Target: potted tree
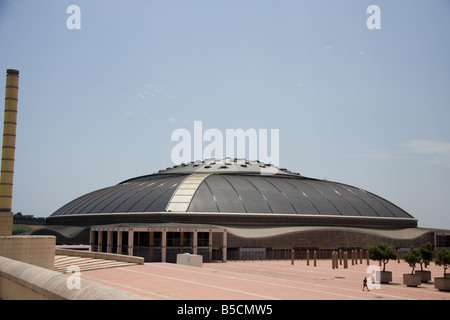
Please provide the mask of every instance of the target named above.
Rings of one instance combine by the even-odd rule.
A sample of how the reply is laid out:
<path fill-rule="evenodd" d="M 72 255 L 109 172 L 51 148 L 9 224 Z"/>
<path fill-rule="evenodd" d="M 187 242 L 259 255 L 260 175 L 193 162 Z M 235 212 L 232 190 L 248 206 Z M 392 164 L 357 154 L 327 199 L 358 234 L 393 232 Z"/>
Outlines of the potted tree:
<path fill-rule="evenodd" d="M 443 291 L 450 291 L 450 275 L 449 277 L 446 273 L 446 269 L 450 267 L 450 251 L 447 249 L 443 249 L 441 250 L 440 250 L 436 259 L 435 262 L 436 265 L 443 266 L 444 270 L 444 277 L 435 277 L 434 280 L 435 284 L 435 288 L 440 290 Z"/>
<path fill-rule="evenodd" d="M 390 259 L 396 259 L 397 255 L 396 251 L 394 247 L 385 243 L 380 243 L 375 246 L 369 248 L 368 252 L 369 254 L 369 258 L 372 260 L 378 261 L 383 264 L 383 270 L 379 272 L 379 277 L 380 283 L 388 283 L 392 281 L 392 272 L 385 270 L 386 266 Z"/>
<path fill-rule="evenodd" d="M 425 265 L 425 269 L 433 260 L 433 251 L 431 243 L 427 243 L 422 245 L 418 248 L 422 257 L 419 263 L 421 268 L 421 270 L 417 270 L 416 269 L 415 274 L 419 274 L 421 277 L 421 282 L 426 282 L 431 281 L 431 271 L 426 270 L 422 270 Z"/>
<path fill-rule="evenodd" d="M 412 269 L 411 273 L 405 274 L 403 274 L 403 284 L 412 287 L 412 286 L 416 287 L 421 284 L 421 276 L 418 274 L 414 274 L 414 270 L 417 263 L 419 263 L 422 259 L 421 253 L 419 249 L 414 247 L 415 246 L 411 246 L 410 251 L 405 254 L 404 253 L 403 259 L 406 263 L 407 262 Z"/>

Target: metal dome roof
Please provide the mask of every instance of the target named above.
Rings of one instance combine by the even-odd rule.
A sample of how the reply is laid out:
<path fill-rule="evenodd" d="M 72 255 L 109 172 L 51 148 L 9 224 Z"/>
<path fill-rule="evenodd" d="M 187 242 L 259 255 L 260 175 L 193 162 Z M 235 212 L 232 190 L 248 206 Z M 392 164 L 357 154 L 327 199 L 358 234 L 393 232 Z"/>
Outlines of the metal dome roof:
<path fill-rule="evenodd" d="M 133 178 L 112 186 L 89 193 L 70 202 L 51 215 L 51 217 L 68 215 L 114 213 L 190 212 L 195 213 L 240 213 L 316 215 L 404 218 L 413 218 L 408 213 L 383 198 L 361 189 L 341 183 L 309 178 L 261 162 L 236 159 L 223 159 L 199 161 L 172 167 L 154 174 Z"/>

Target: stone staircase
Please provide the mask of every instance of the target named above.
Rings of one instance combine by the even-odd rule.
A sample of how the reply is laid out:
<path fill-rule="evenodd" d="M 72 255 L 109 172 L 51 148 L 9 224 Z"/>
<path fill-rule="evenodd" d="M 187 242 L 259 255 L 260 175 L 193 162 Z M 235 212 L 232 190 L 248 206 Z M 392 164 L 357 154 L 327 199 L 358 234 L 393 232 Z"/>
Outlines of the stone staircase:
<path fill-rule="evenodd" d="M 78 267 L 80 272 L 86 271 L 100 269 L 129 266 L 132 265 L 136 265 L 137 263 L 124 262 L 113 260 L 100 259 L 92 258 L 85 258 L 73 256 L 57 255 L 55 257 L 54 270 L 63 273 L 71 273 L 70 269 L 74 267 Z"/>
<path fill-rule="evenodd" d="M 55 250 L 54 270 L 63 273 L 71 273 L 75 270 L 82 272 L 92 270 L 110 268 L 130 266 L 144 263 L 144 259 L 141 257 L 137 257 L 114 254 L 91 252 L 87 252 L 74 250 L 60 249 Z"/>

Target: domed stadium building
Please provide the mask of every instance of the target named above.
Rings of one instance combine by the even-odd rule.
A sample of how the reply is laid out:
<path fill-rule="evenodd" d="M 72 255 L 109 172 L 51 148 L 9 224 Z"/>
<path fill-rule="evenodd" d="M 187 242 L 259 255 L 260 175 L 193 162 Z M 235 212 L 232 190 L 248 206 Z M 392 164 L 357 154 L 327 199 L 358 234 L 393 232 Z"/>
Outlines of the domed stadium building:
<path fill-rule="evenodd" d="M 399 207 L 385 199 L 362 189 L 341 183 L 310 178 L 260 162 L 241 159 L 223 159 L 199 161 L 172 167 L 153 174 L 134 178 L 84 195 L 66 204 L 46 219 L 46 227 L 34 233 L 55 235 L 59 244 L 84 244 L 92 246 L 90 250 L 143 256 L 146 261 L 175 261 L 176 254 L 186 252 L 203 255 L 205 261 L 235 259 L 268 259 L 287 258 L 293 251 L 296 258 L 304 258 L 307 250 L 316 250 L 321 257 L 329 257 L 331 250 L 344 249 L 364 249 L 383 241 L 402 248 L 429 242 L 435 245 L 439 239 L 435 231 L 417 227 L 417 220 Z"/>

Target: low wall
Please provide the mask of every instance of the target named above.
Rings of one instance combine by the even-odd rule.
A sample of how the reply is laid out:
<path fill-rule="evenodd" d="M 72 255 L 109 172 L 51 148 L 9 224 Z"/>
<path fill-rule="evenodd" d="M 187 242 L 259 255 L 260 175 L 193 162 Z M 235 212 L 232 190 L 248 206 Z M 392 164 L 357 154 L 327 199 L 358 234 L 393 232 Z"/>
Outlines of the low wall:
<path fill-rule="evenodd" d="M 82 279 L 82 275 L 77 276 L 64 274 L 33 265 L 14 260 L 0 256 L 0 300 L 145 300 L 145 298 L 134 294 L 86 280 Z"/>
<path fill-rule="evenodd" d="M 100 252 L 96 252 L 81 250 L 65 249 L 55 248 L 55 255 L 64 255 L 81 257 L 86 258 L 102 259 L 109 260 L 114 260 L 124 262 L 135 263 L 140 264 L 144 264 L 144 258 L 142 257 L 125 255 Z"/>
<path fill-rule="evenodd" d="M 4 236 L 0 238 L 0 256 L 20 261 L 53 270 L 55 257 L 55 246 L 56 238 L 53 236 Z"/>

